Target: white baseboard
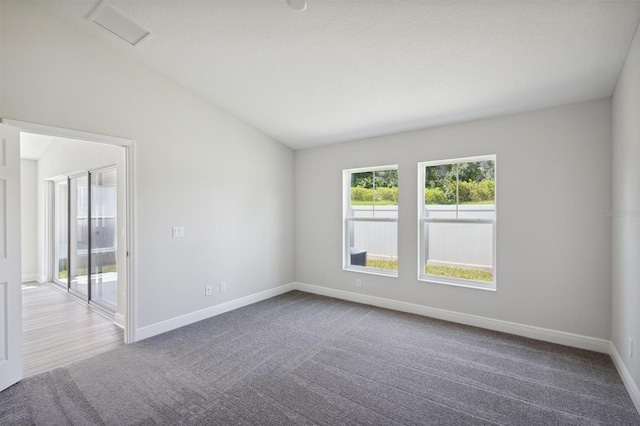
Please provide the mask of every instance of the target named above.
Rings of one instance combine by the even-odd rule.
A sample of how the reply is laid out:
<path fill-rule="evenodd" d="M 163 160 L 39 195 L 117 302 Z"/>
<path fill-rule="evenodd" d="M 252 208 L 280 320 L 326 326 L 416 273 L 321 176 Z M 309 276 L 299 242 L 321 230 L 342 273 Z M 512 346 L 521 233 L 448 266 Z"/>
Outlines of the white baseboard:
<path fill-rule="evenodd" d="M 610 350 L 610 342 L 607 340 L 560 331 L 548 329 L 516 323 L 425 306 L 383 298 L 302 283 L 293 283 L 294 289 L 306 292 L 394 310 L 440 319 L 457 323 L 493 330 L 544 341 L 609 354 Z"/>
<path fill-rule="evenodd" d="M 522 324 L 452 311 L 383 298 L 308 284 L 298 282 L 294 282 L 271 289 L 177 317 L 147 326 L 139 328 L 135 331 L 135 342 L 230 311 L 295 290 L 351 301 L 355 302 L 434 318 L 535 339 L 602 353 L 611 354 L 611 342 L 607 340 L 571 333 Z"/>
<path fill-rule="evenodd" d="M 633 379 L 615 346 L 612 341 L 610 343 L 610 354 L 626 388 L 629 393 L 632 400 L 638 412 L 640 413 L 640 390 L 637 385 Z"/>
<path fill-rule="evenodd" d="M 117 312 L 116 313 L 114 319 L 114 324 L 120 328 L 124 330 L 125 326 L 124 314 Z"/>
<path fill-rule="evenodd" d="M 264 300 L 286 293 L 295 289 L 293 282 L 271 289 L 247 296 L 217 305 L 167 320 L 147 326 L 139 328 L 135 331 L 134 341 L 138 341 L 166 332 L 233 310 Z"/>
<path fill-rule="evenodd" d="M 37 281 L 41 283 L 40 279 L 40 275 L 36 273 L 32 273 L 28 274 L 22 274 L 22 283 Z"/>

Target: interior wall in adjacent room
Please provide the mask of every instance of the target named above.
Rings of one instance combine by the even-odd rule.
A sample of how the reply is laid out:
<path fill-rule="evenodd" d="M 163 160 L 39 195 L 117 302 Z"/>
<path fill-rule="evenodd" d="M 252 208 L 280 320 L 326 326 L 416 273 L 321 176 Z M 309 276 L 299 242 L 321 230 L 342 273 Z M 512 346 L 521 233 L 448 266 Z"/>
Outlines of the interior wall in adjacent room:
<path fill-rule="evenodd" d="M 38 272 L 37 229 L 37 163 L 35 160 L 21 159 L 21 234 L 22 256 L 22 277 L 23 282 L 39 280 L 41 276 Z"/>

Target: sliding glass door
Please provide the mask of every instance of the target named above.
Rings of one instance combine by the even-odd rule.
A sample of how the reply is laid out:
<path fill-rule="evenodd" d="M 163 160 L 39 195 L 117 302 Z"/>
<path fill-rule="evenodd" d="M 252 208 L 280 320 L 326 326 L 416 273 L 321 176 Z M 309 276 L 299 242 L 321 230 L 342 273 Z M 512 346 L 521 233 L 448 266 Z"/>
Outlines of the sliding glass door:
<path fill-rule="evenodd" d="M 91 273 L 91 301 L 113 312 L 116 308 L 117 284 L 117 243 L 116 232 L 117 200 L 116 169 L 111 169 L 110 169 L 90 173 L 91 183 L 91 218 L 90 225 L 91 245 L 90 249 L 91 255 L 90 261 Z"/>
<path fill-rule="evenodd" d="M 112 313 L 116 312 L 117 302 L 117 222 L 117 177 L 115 168 L 111 167 L 75 174 L 53 182 L 53 265 L 52 278 L 55 283 L 64 287 L 71 293 Z"/>
<path fill-rule="evenodd" d="M 88 297 L 88 253 L 89 245 L 88 218 L 89 214 L 88 195 L 88 174 L 79 175 L 69 178 L 70 196 L 69 227 L 70 231 L 70 275 L 69 285 L 70 291 L 82 296 L 84 298 Z"/>

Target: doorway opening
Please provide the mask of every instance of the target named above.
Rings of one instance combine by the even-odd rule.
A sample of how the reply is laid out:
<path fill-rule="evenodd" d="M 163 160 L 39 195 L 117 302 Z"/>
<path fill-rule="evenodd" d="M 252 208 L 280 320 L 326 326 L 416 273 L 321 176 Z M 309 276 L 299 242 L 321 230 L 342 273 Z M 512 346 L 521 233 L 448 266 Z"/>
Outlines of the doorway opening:
<path fill-rule="evenodd" d="M 133 211 L 133 141 L 112 137 L 7 120 L 4 122 L 20 129 L 22 200 L 21 204 L 23 252 L 22 272 L 23 290 L 23 352 L 25 364 L 25 376 L 97 354 L 134 340 L 133 290 L 132 286 L 133 266 L 131 259 Z M 40 358 L 60 358 L 59 364 L 49 363 L 47 369 L 27 368 L 27 362 L 37 348 L 48 348 L 46 354 L 41 350 Z M 44 330 L 53 323 L 60 323 L 49 331 Z"/>

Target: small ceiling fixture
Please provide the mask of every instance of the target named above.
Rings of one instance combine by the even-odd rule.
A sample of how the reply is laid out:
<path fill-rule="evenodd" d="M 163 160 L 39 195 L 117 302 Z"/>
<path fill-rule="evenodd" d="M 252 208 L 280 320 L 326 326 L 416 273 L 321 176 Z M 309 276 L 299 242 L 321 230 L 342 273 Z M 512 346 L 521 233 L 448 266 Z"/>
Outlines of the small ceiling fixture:
<path fill-rule="evenodd" d="M 303 11 L 307 8 L 307 4 L 306 0 L 287 0 L 287 4 L 293 9 L 297 11 Z"/>
<path fill-rule="evenodd" d="M 89 20 L 93 22 L 124 40 L 133 46 L 137 46 L 151 35 L 150 31 L 146 29 L 118 10 L 104 0 L 101 0 L 100 2 L 87 18 Z"/>

